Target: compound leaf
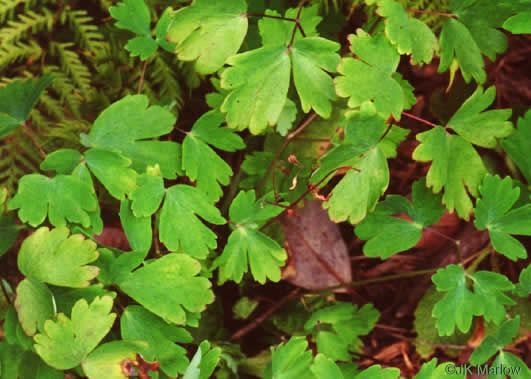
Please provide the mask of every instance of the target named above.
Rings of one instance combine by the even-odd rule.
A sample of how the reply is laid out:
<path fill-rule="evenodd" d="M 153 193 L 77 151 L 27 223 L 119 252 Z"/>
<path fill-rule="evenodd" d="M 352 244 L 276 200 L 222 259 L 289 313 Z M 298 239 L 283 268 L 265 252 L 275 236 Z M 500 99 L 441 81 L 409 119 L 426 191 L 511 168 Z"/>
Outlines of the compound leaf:
<path fill-rule="evenodd" d="M 432 314 L 437 320 L 436 326 L 441 336 L 449 336 L 453 334 L 456 325 L 461 332 L 467 332 L 470 328 L 474 316 L 482 314 L 483 305 L 482 301 L 471 291 L 467 288 L 465 272 L 461 266 L 450 264 L 446 268 L 440 269 L 433 275 L 432 280 L 436 285 L 438 291 L 446 291 L 444 298 L 435 304 Z"/>
<path fill-rule="evenodd" d="M 57 226 L 65 226 L 67 221 L 80 224 L 85 227 L 91 226 L 90 214 L 98 209 L 98 202 L 93 188 L 74 176 L 57 175 L 53 179 L 39 174 L 30 174 L 22 177 L 19 182 L 17 194 L 8 202 L 8 209 L 15 209 L 20 208 L 18 215 L 21 220 L 35 226 L 44 222 L 47 214 L 52 225 Z"/>
<path fill-rule="evenodd" d="M 514 284 L 505 276 L 494 272 L 486 271 L 479 271 L 471 275 L 474 285 L 474 294 L 479 298 L 483 305 L 483 310 L 482 314 L 486 321 L 493 321 L 497 324 L 500 324 L 505 318 L 506 314 L 505 305 L 512 305 L 516 304 L 512 299 L 503 293 L 505 291 L 512 291 L 514 288 Z"/>
<path fill-rule="evenodd" d="M 186 253 L 199 258 L 205 258 L 208 254 L 210 249 L 215 249 L 217 245 L 216 238 L 216 234 L 201 222 L 196 216 L 199 216 L 208 222 L 218 225 L 225 224 L 226 220 L 221 215 L 219 209 L 212 205 L 203 192 L 196 188 L 188 185 L 175 185 L 167 190 L 165 199 L 160 214 L 160 239 L 170 251 L 176 251 L 181 247 Z"/>
<path fill-rule="evenodd" d="M 239 49 L 247 33 L 248 21 L 246 13 L 247 5 L 245 0 L 226 0 L 221 2 L 206 0 L 196 0 L 190 6 L 182 8 L 175 12 L 167 32 L 167 37 L 169 41 L 177 44 L 175 52 L 180 60 L 187 61 L 194 61 L 195 70 L 200 74 L 205 75 L 214 73 L 223 66 L 228 57 L 236 53 Z"/>
<path fill-rule="evenodd" d="M 221 106 L 221 111 L 227 114 L 226 118 L 229 127 L 241 130 L 248 127 L 252 134 L 259 134 L 265 130 L 268 125 L 272 126 L 276 124 L 286 102 L 290 79 L 290 72 L 291 66 L 288 51 L 285 46 L 264 47 L 233 56 L 227 60 L 227 64 L 232 66 L 223 71 L 221 75 L 221 87 L 231 91 L 226 97 Z"/>
<path fill-rule="evenodd" d="M 219 362 L 222 349 L 217 347 L 211 349 L 209 341 L 204 340 L 199 346 L 182 379 L 209 379 Z"/>
<path fill-rule="evenodd" d="M 435 53 L 438 49 L 438 42 L 436 37 L 429 27 L 423 22 L 414 18 L 410 18 L 400 3 L 389 0 L 375 0 L 366 2 L 369 4 L 376 2 L 378 5 L 378 14 L 387 18 L 385 22 L 385 31 L 386 35 L 393 44 L 396 45 L 397 49 L 400 54 L 412 54 L 412 64 L 430 63 Z"/>
<path fill-rule="evenodd" d="M 128 197 L 132 201 L 131 208 L 133 214 L 137 217 L 147 217 L 153 215 L 160 206 L 165 194 L 164 182 L 161 176 L 159 167 L 158 166 L 154 168 L 148 168 L 148 172 L 137 176 L 136 182 L 137 186 Z"/>
<path fill-rule="evenodd" d="M 463 78 L 468 84 L 472 76 L 479 83 L 485 82 L 486 78 L 486 74 L 484 70 L 484 62 L 480 49 L 471 34 L 468 28 L 459 21 L 449 17 L 444 24 L 440 36 L 441 58 L 438 71 L 443 72 L 447 70 L 453 62 L 455 57 L 459 64 Z"/>
<path fill-rule="evenodd" d="M 280 268 L 284 263 L 287 256 L 285 250 L 274 240 L 259 230 L 267 221 L 281 213 L 284 209 L 260 201 L 256 202 L 254 190 L 249 192 L 241 191 L 233 201 L 229 210 L 229 215 L 231 222 L 237 228 L 231 233 L 221 256 L 216 259 L 215 265 L 220 267 L 219 272 L 219 280 L 221 284 L 229 279 L 239 283 L 244 273 L 248 271 L 249 266 L 254 279 L 263 284 L 267 278 L 275 282 L 280 280 Z"/>
<path fill-rule="evenodd" d="M 231 167 L 206 143 L 208 143 L 227 151 L 234 151 L 245 147 L 243 140 L 230 129 L 219 127 L 224 120 L 224 116 L 220 112 L 212 110 L 206 113 L 195 123 L 192 129 L 186 136 L 183 143 L 182 161 L 183 169 L 192 181 L 197 181 L 197 187 L 205 193 L 211 201 L 218 201 L 222 194 L 221 185 L 225 185 L 229 184 L 230 178 L 233 174 Z"/>
<path fill-rule="evenodd" d="M 136 340 L 145 341 L 149 344 L 147 350 L 143 352 L 144 359 L 151 361 L 155 360 L 159 362 L 161 368 L 168 376 L 175 377 L 180 373 L 184 373 L 189 363 L 186 349 L 174 343 L 189 343 L 193 341 L 192 337 L 186 330 L 167 323 L 163 320 L 140 306 L 133 305 L 126 308 L 121 317 L 120 322 L 121 335 L 124 340 Z"/>
<path fill-rule="evenodd" d="M 200 312 L 204 310 L 207 304 L 213 302 L 214 298 L 210 282 L 205 278 L 197 276 L 201 269 L 201 264 L 196 260 L 185 254 L 170 253 L 138 269 L 129 275 L 120 278 L 119 287 L 128 295 L 147 309 L 166 320 L 183 326 L 187 322 L 186 312 Z"/>
<path fill-rule="evenodd" d="M 135 189 L 137 173 L 133 169 L 129 168 L 131 160 L 116 152 L 96 148 L 92 148 L 84 153 L 85 159 L 90 170 L 105 187 L 114 198 L 121 200 L 125 199 L 125 195 L 130 193 Z"/>
<path fill-rule="evenodd" d="M 512 135 L 507 138 L 500 141 L 502 147 L 516 164 L 529 184 L 531 182 L 531 157 L 528 151 L 529 144 L 528 143 L 531 139 L 531 109 L 523 117 L 518 119 L 516 130 Z"/>
<path fill-rule="evenodd" d="M 58 369 L 68 370 L 81 363 L 87 356 L 99 343 L 110 330 L 116 317 L 116 313 L 110 313 L 114 300 L 109 296 L 95 298 L 90 307 L 85 299 L 78 300 L 72 309 L 71 320 L 63 314 L 59 313 L 56 321 L 48 320 L 44 323 L 44 331 L 34 337 L 36 344 L 34 345 L 37 353 L 47 364 Z"/>
<path fill-rule="evenodd" d="M 512 133 L 513 129 L 512 123 L 506 120 L 511 116 L 511 109 L 483 111 L 492 104 L 496 94 L 496 88 L 493 86 L 484 91 L 480 87 L 466 100 L 448 122 L 448 126 L 450 127 L 469 142 L 481 147 L 492 148 L 496 147 L 497 143 L 496 138 L 501 138 L 506 137 Z"/>
<path fill-rule="evenodd" d="M 518 332 L 518 330 L 520 323 L 520 318 L 518 315 L 515 319 L 506 320 L 499 325 L 497 336 L 490 335 L 485 338 L 472 354 L 469 359 L 471 364 L 478 365 L 483 363 L 511 342 Z"/>
<path fill-rule="evenodd" d="M 87 287 L 90 281 L 99 274 L 99 269 L 94 266 L 87 266 L 87 264 L 96 260 L 99 256 L 94 242 L 87 240 L 80 234 L 69 236 L 70 230 L 66 227 L 60 227 L 50 230 L 46 227 L 42 227 L 37 230 L 23 242 L 18 257 L 18 267 L 25 276 L 35 278 L 42 282 L 58 286 L 78 288 Z"/>
<path fill-rule="evenodd" d="M 354 230 L 359 239 L 368 240 L 363 247 L 364 254 L 371 257 L 379 256 L 385 259 L 396 253 L 410 249 L 419 241 L 422 235 L 423 228 L 432 225 L 442 217 L 445 208 L 441 206 L 441 197 L 433 194 L 425 185 L 425 180 L 419 180 L 412 185 L 412 205 L 406 198 L 396 195 L 388 195 L 385 200 L 377 204 L 375 211 L 367 216 Z M 390 216 L 405 212 L 411 219 L 410 221 Z"/>
<path fill-rule="evenodd" d="M 357 34 L 348 36 L 351 45 L 349 49 L 361 59 L 343 58 L 337 70 L 342 75 L 335 78 L 336 92 L 340 97 L 349 97 L 348 106 L 352 108 L 360 106 L 364 102 L 369 101 L 373 102 L 377 110 L 385 119 L 392 115 L 395 119 L 400 120 L 401 113 L 405 106 L 405 97 L 402 86 L 392 76 L 398 65 L 400 57 L 396 50 L 383 35 L 372 37 L 361 29 L 358 29 Z M 375 83 L 380 83 L 376 87 Z"/>
<path fill-rule="evenodd" d="M 521 207 L 515 209 L 511 209 L 518 199 L 520 192 L 518 187 L 513 188 L 513 183 L 510 177 L 502 179 L 498 176 L 487 175 L 484 180 L 480 188 L 481 197 L 477 202 L 475 211 L 476 215 L 474 222 L 476 226 L 479 230 L 488 229 L 492 244 L 496 250 L 515 262 L 519 258 L 527 258 L 527 253 L 525 247 L 510 234 L 521 235 L 531 235 L 531 204 L 527 204 Z"/>
<path fill-rule="evenodd" d="M 312 363 L 313 359 L 311 351 L 307 349 L 308 343 L 304 337 L 291 337 L 287 343 L 281 343 L 274 351 L 272 347 L 272 360 L 264 372 L 263 379 L 282 378 L 294 378 L 303 377 L 310 372 L 310 367 Z"/>
<path fill-rule="evenodd" d="M 146 172 L 147 167 L 159 164 L 163 178 L 173 179 L 181 172 L 180 155 L 180 144 L 168 141 L 157 141 L 151 139 L 171 132 L 176 119 L 174 115 L 166 109 L 159 106 L 152 106 L 148 108 L 148 98 L 144 95 L 129 95 L 106 108 L 95 121 L 87 139 L 85 136 L 82 140 L 86 146 L 95 147 L 112 151 L 117 151 L 127 158 L 131 159 L 133 168 L 139 173 Z"/>
<path fill-rule="evenodd" d="M 444 186 L 445 190 L 442 200 L 451 213 L 455 208 L 459 216 L 467 220 L 472 212 L 473 206 L 468 193 L 477 198 L 479 185 L 487 171 L 480 156 L 470 143 L 460 136 L 448 134 L 442 127 L 438 126 L 431 130 L 418 134 L 417 139 L 422 142 L 413 153 L 413 159 L 420 161 L 433 161 L 428 173 L 426 181 L 428 186 L 432 188 L 435 193 L 439 193 Z"/>
<path fill-rule="evenodd" d="M 23 81 L 19 80 L 15 80 L 11 82 L 4 87 L 0 89 L 0 140 L 12 132 L 20 125 L 26 121 L 32 109 L 35 105 L 44 89 L 53 81 L 54 77 L 48 73 L 37 80 L 29 79 Z"/>

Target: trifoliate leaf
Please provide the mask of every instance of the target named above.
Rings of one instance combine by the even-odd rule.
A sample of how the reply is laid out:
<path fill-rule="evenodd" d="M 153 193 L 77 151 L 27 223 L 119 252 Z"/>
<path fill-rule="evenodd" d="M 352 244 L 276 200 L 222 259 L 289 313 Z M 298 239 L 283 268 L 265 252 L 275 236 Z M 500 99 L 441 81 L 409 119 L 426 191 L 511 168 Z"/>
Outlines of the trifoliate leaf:
<path fill-rule="evenodd" d="M 235 54 L 239 50 L 247 32 L 248 22 L 246 13 L 247 5 L 245 0 L 228 0 L 220 2 L 213 2 L 209 0 L 196 0 L 190 6 L 182 8 L 175 12 L 167 32 L 167 39 L 177 44 L 175 52 L 180 60 L 187 61 L 195 61 L 195 70 L 200 74 L 205 75 L 214 73 L 223 66 L 229 56 Z"/>
<path fill-rule="evenodd" d="M 211 283 L 205 278 L 196 276 L 202 268 L 199 262 L 185 254 L 170 253 L 138 269 L 126 277 L 122 277 L 118 284 L 124 292 L 147 309 L 166 320 L 183 326 L 186 322 L 186 315 L 184 308 L 190 312 L 200 312 L 215 299 L 211 289 Z"/>
<path fill-rule="evenodd" d="M 131 201 L 126 199 L 121 201 L 119 217 L 128 241 L 133 250 L 144 251 L 148 251 L 151 247 L 153 237 L 152 234 L 151 216 L 135 216 L 131 208 Z"/>
<path fill-rule="evenodd" d="M 489 358 L 509 344 L 517 334 L 520 323 L 520 319 L 518 315 L 516 318 L 507 320 L 500 324 L 497 335 L 493 336 L 487 336 L 476 349 L 469 358 L 471 364 L 478 365 L 486 362 Z"/>
<path fill-rule="evenodd" d="M 382 369 L 380 365 L 373 365 L 359 374 L 354 377 L 354 379 L 398 379 L 400 375 L 400 370 L 397 368 L 384 368 Z"/>
<path fill-rule="evenodd" d="M 522 270 L 519 276 L 519 282 L 516 286 L 516 292 L 520 297 L 524 297 L 524 298 L 530 295 L 531 293 L 531 264 L 526 268 Z"/>
<path fill-rule="evenodd" d="M 219 225 L 225 224 L 225 220 L 221 215 L 219 209 L 212 205 L 205 195 L 198 189 L 194 187 L 186 185 L 175 185 L 167 190 L 165 199 L 160 214 L 160 239 L 170 251 L 177 251 L 180 247 L 188 254 L 198 258 L 205 258 L 209 253 L 209 249 L 215 249 L 217 245 L 216 238 L 216 234 L 201 222 L 197 216 L 212 224 Z"/>
<path fill-rule="evenodd" d="M 48 154 L 46 158 L 42 161 L 40 166 L 41 170 L 48 171 L 55 171 L 59 174 L 64 174 L 66 175 L 71 174 L 74 169 L 78 164 L 82 157 L 80 152 L 76 150 L 70 149 L 60 149 Z"/>
<path fill-rule="evenodd" d="M 47 214 L 52 225 L 57 226 L 64 226 L 68 222 L 79 223 L 85 227 L 89 227 L 91 223 L 90 213 L 96 211 L 98 207 L 98 202 L 93 189 L 83 182 L 73 176 L 57 175 L 53 179 L 39 174 L 30 174 L 22 177 L 19 182 L 17 194 L 8 202 L 8 209 L 15 209 L 20 208 L 18 215 L 21 220 L 28 223 L 32 226 L 36 226 L 44 222 Z"/>
<path fill-rule="evenodd" d="M 471 76 L 479 83 L 485 82 L 486 78 L 486 74 L 484 70 L 484 61 L 480 49 L 471 34 L 468 28 L 459 21 L 449 17 L 444 24 L 440 35 L 441 57 L 438 72 L 445 72 L 451 65 L 455 58 L 458 63 L 463 77 L 466 83 L 470 82 Z"/>
<path fill-rule="evenodd" d="M 17 287 L 17 296 L 15 302 L 15 306 L 17 310 L 19 322 L 27 335 L 32 336 L 38 331 L 43 331 L 44 322 L 49 319 L 53 319 L 55 315 L 54 302 L 53 295 L 46 285 L 33 278 L 29 277 L 24 279 Z"/>
<path fill-rule="evenodd" d="M 359 170 L 349 170 L 346 174 L 331 192 L 332 196 L 327 202 L 323 203 L 323 208 L 328 209 L 330 218 L 335 222 L 340 222 L 348 220 L 351 224 L 356 224 L 365 218 L 366 214 L 374 209 L 379 198 L 385 191 L 389 183 L 389 170 L 386 158 L 379 147 L 375 147 L 360 158 L 354 159 L 350 166 Z"/>
<path fill-rule="evenodd" d="M 377 3 L 378 7 L 377 13 L 383 17 L 387 18 L 385 22 L 385 32 L 390 41 L 396 46 L 398 51 L 401 55 L 406 54 L 412 54 L 412 64 L 430 63 L 435 53 L 438 49 L 438 42 L 436 37 L 429 27 L 423 22 L 414 18 L 410 18 L 400 3 L 389 0 L 373 0 L 367 2 L 368 4 Z"/>
<path fill-rule="evenodd" d="M 280 378 L 293 379 L 307 376 L 310 371 L 310 367 L 313 359 L 311 351 L 307 350 L 308 343 L 304 337 L 291 337 L 287 343 L 280 344 L 274 351 L 272 347 L 272 360 L 264 372 L 263 378 L 266 379 Z"/>
<path fill-rule="evenodd" d="M 482 304 L 479 298 L 467 288 L 465 272 L 462 267 L 452 264 L 443 269 L 439 269 L 436 274 L 432 277 L 432 281 L 436 284 L 438 291 L 446 291 L 447 293 L 442 300 L 435 305 L 432 313 L 434 317 L 438 319 L 436 325 L 441 336 L 449 336 L 453 334 L 456 326 L 463 332 L 467 332 L 470 328 L 472 322 L 473 316 L 481 314 L 482 308 Z"/>
<path fill-rule="evenodd" d="M 56 321 L 48 320 L 44 323 L 44 332 L 35 336 L 35 349 L 37 353 L 47 364 L 55 368 L 64 370 L 73 368 L 82 362 L 87 356 L 100 342 L 110 330 L 116 317 L 116 313 L 110 313 L 114 301 L 108 295 L 100 298 L 96 298 L 89 306 L 86 300 L 82 299 L 77 302 L 72 309 L 72 315 L 70 319 L 60 312 Z"/>
<path fill-rule="evenodd" d="M 359 337 L 367 334 L 371 331 L 379 317 L 379 312 L 370 305 L 364 306 L 360 309 L 355 305 L 347 303 L 340 303 L 335 305 L 323 308 L 313 313 L 304 326 L 304 329 L 313 333 L 316 339 L 318 352 L 323 354 L 332 359 L 336 360 L 349 361 L 351 358 L 349 351 L 355 351 L 361 347 L 362 343 Z M 324 324 L 331 324 L 325 327 Z"/>
<path fill-rule="evenodd" d="M 227 113 L 226 119 L 229 127 L 242 130 L 248 127 L 252 134 L 259 134 L 265 130 L 268 125 L 272 126 L 276 124 L 286 101 L 289 86 L 291 65 L 289 55 L 285 46 L 263 47 L 230 57 L 227 62 L 231 67 L 223 71 L 221 75 L 221 88 L 231 90 L 221 106 L 221 111 Z"/>
<path fill-rule="evenodd" d="M 510 177 L 506 177 L 502 181 L 501 177 L 488 175 L 485 178 L 480 188 L 481 197 L 477 202 L 475 212 L 476 216 L 474 223 L 479 230 L 488 229 L 490 238 L 493 246 L 497 251 L 514 261 L 520 258 L 527 258 L 527 253 L 525 247 L 511 235 L 531 235 L 531 204 L 527 204 L 521 207 L 515 209 L 511 209 L 519 197 L 520 189 L 517 187 L 513 188 L 513 183 Z"/>
<path fill-rule="evenodd" d="M 126 379 L 130 377 L 125 373 L 123 363 L 130 362 L 136 362 L 138 353 L 142 353 L 147 347 L 146 343 L 138 341 L 113 341 L 102 345 L 97 348 L 82 362 L 83 371 L 89 379 L 98 379 L 102 378 L 111 379 Z"/>
<path fill-rule="evenodd" d="M 396 50 L 383 35 L 372 37 L 359 28 L 356 35 L 349 35 L 350 50 L 361 59 L 343 58 L 337 71 L 342 75 L 335 78 L 336 90 L 337 94 L 342 97 L 348 97 L 348 107 L 355 108 L 367 101 L 373 102 L 377 110 L 385 119 L 392 115 L 395 119 L 400 120 L 401 113 L 405 106 L 404 92 L 401 86 L 392 76 L 398 65 L 400 57 Z M 375 83 L 380 83 L 376 87 Z"/>
<path fill-rule="evenodd" d="M 117 20 L 115 26 L 122 29 L 126 29 L 134 33 L 141 35 L 149 34 L 151 32 L 150 25 L 150 17 L 149 10 L 144 1 L 145 0 L 124 0 L 115 6 L 109 8 L 110 15 Z"/>
<path fill-rule="evenodd" d="M 231 233 L 221 256 L 216 259 L 215 265 L 220 267 L 219 272 L 219 280 L 221 284 L 229 279 L 239 283 L 246 272 L 250 269 L 254 279 L 263 284 L 267 278 L 275 282 L 280 280 L 280 268 L 284 263 L 287 255 L 284 249 L 274 240 L 259 230 L 267 221 L 281 213 L 283 208 L 271 205 L 264 202 L 255 200 L 255 190 L 246 192 L 241 191 L 233 201 L 229 210 L 230 222 L 236 229 Z"/>
<path fill-rule="evenodd" d="M 137 174 L 133 169 L 129 168 L 131 160 L 118 153 L 111 151 L 94 148 L 84 152 L 85 159 L 90 170 L 106 188 L 112 196 L 119 200 L 123 200 L 126 194 L 130 194 L 136 187 L 136 178 Z"/>
<path fill-rule="evenodd" d="M 129 197 L 132 202 L 131 207 L 133 214 L 137 217 L 147 217 L 153 215 L 159 207 L 164 197 L 165 191 L 164 182 L 160 175 L 160 170 L 151 173 L 147 173 L 137 176 L 136 182 L 137 186 L 130 195 Z"/>
<path fill-rule="evenodd" d="M 511 115 L 511 109 L 501 110 L 495 110 L 483 111 L 492 104 L 496 94 L 496 88 L 493 86 L 483 92 L 481 86 L 467 99 L 448 122 L 448 126 L 454 130 L 465 139 L 469 142 L 481 147 L 492 148 L 498 144 L 496 138 L 507 137 L 513 130 L 511 122 L 506 121 Z"/>
<path fill-rule="evenodd" d="M 148 98 L 143 95 L 129 95 L 106 108 L 95 121 L 85 145 L 113 151 L 117 151 L 127 158 L 132 159 L 132 168 L 139 173 L 144 173 L 147 167 L 159 164 L 163 178 L 173 179 L 181 172 L 180 155 L 180 144 L 168 141 L 157 141 L 151 139 L 171 132 L 176 117 L 167 110 L 159 106 L 152 106 L 148 108 Z"/>
<path fill-rule="evenodd" d="M 155 360 L 159 362 L 162 371 L 172 378 L 184 373 L 189 363 L 186 349 L 174 343 L 188 343 L 192 342 L 192 337 L 186 330 L 167 323 L 163 320 L 140 306 L 128 306 L 123 313 L 120 319 L 120 327 L 122 339 L 127 340 L 138 340 L 148 342 L 148 349 L 142 353 L 145 360 L 151 361 Z"/>
<path fill-rule="evenodd" d="M 432 225 L 441 218 L 445 210 L 441 205 L 441 196 L 434 195 L 425 185 L 425 180 L 418 180 L 412 186 L 412 204 L 404 197 L 397 195 L 388 195 L 384 201 L 378 203 L 374 213 L 368 215 L 354 230 L 359 239 L 368 240 L 363 247 L 364 254 L 370 257 L 379 257 L 386 259 L 396 253 L 410 249 L 419 241 L 422 235 L 423 228 Z M 406 212 L 412 221 L 402 219 L 390 216 Z"/>
<path fill-rule="evenodd" d="M 192 129 L 186 136 L 183 143 L 182 161 L 183 169 L 192 181 L 197 181 L 197 187 L 205 193 L 211 201 L 218 201 L 223 192 L 220 185 L 228 185 L 233 172 L 231 168 L 208 144 L 212 145 L 227 151 L 234 151 L 245 147 L 242 138 L 226 127 L 219 127 L 224 120 L 224 115 L 217 111 L 213 110 L 204 114 L 194 125 Z"/>
<path fill-rule="evenodd" d="M 80 234 L 69 236 L 70 230 L 66 227 L 61 227 L 50 230 L 46 227 L 42 227 L 37 230 L 23 242 L 18 257 L 18 268 L 27 277 L 31 277 L 43 282 L 58 286 L 63 286 L 76 288 L 87 287 L 90 281 L 98 275 L 99 270 L 96 266 L 86 266 L 98 258 L 98 253 L 94 242 L 87 240 Z"/>
<path fill-rule="evenodd" d="M 473 208 L 469 194 L 474 197 L 478 197 L 478 187 L 487 171 L 479 155 L 470 143 L 460 136 L 448 134 L 442 127 L 438 126 L 433 129 L 417 135 L 417 139 L 422 142 L 413 153 L 413 159 L 424 162 L 433 161 L 426 177 L 427 186 L 432 188 L 435 193 L 439 193 L 444 186 L 445 190 L 442 200 L 451 213 L 456 209 L 459 216 L 468 221 Z"/>
<path fill-rule="evenodd" d="M 531 109 L 523 117 L 518 119 L 517 127 L 514 133 L 507 138 L 501 141 L 501 145 L 510 157 L 516 164 L 529 184 L 531 182 L 531 155 L 528 153 L 529 147 L 528 141 L 531 141 Z"/>
<path fill-rule="evenodd" d="M 497 324 L 504 320 L 506 312 L 504 306 L 515 304 L 513 300 L 506 296 L 503 292 L 512 290 L 515 286 L 503 275 L 487 271 L 480 271 L 473 274 L 466 274 L 462 267 L 452 264 L 443 269 L 439 269 L 432 279 L 437 286 L 437 290 L 447 292 L 443 299 L 436 304 L 433 309 L 433 316 L 438 319 L 436 324 L 441 336 L 454 334 L 455 325 L 463 332 L 467 332 L 470 328 L 473 316 L 483 315 L 487 321 L 493 321 Z M 474 282 L 474 293 L 467 288 L 466 278 L 468 277 Z"/>
<path fill-rule="evenodd" d="M 343 379 L 344 377 L 340 369 L 333 360 L 329 358 L 322 354 L 318 354 L 315 358 L 314 362 L 310 368 L 312 373 L 318 378 L 323 379 Z"/>
<path fill-rule="evenodd" d="M 23 81 L 17 80 L 11 82 L 0 90 L 0 140 L 12 132 L 20 125 L 26 121 L 32 109 L 35 105 L 44 89 L 53 81 L 54 77 L 48 73 L 37 80 L 29 79 Z"/>

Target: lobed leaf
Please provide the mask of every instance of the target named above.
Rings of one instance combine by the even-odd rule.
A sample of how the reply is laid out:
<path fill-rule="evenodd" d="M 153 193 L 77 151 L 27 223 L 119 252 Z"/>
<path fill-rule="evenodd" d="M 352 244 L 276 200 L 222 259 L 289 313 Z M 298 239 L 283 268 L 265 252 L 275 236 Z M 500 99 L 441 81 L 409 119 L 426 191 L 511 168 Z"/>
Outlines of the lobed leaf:
<path fill-rule="evenodd" d="M 528 141 L 531 140 L 531 111 L 527 111 L 524 116 L 518 119 L 517 127 L 514 133 L 507 138 L 500 141 L 500 143 L 504 150 L 516 164 L 527 181 L 529 183 L 531 183 L 531 157 L 528 151 Z"/>

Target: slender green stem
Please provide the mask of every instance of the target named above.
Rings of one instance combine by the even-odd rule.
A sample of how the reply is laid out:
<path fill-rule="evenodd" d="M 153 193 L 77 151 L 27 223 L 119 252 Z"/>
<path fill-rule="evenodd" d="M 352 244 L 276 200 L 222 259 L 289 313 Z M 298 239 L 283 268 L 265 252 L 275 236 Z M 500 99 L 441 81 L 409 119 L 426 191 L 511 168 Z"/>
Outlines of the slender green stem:
<path fill-rule="evenodd" d="M 8 294 L 4 284 L 3 279 L 0 279 L 0 286 L 2 290 L 4 296 L 8 304 L 11 304 L 11 301 Z"/>
<path fill-rule="evenodd" d="M 492 246 L 489 242 L 489 245 L 483 249 L 481 250 L 479 255 L 470 266 L 466 270 L 467 273 L 470 274 L 474 273 L 479 265 L 492 251 Z"/>

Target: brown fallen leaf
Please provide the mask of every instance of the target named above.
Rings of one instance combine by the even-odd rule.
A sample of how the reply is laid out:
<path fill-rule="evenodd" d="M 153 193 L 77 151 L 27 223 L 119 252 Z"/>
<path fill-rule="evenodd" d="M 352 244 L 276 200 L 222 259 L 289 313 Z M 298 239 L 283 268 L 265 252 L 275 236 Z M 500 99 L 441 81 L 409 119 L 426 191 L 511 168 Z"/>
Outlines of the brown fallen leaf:
<path fill-rule="evenodd" d="M 322 209 L 320 201 L 312 200 L 306 202 L 302 208 L 296 209 L 295 214 L 290 216 L 284 216 L 281 220 L 284 229 L 286 248 L 289 256 L 287 264 L 282 273 L 282 278 L 297 286 L 313 290 L 350 282 L 352 278 L 351 265 L 347 247 L 340 233 L 338 225 L 330 220 L 326 211 Z M 337 291 L 345 292 L 345 288 Z"/>

